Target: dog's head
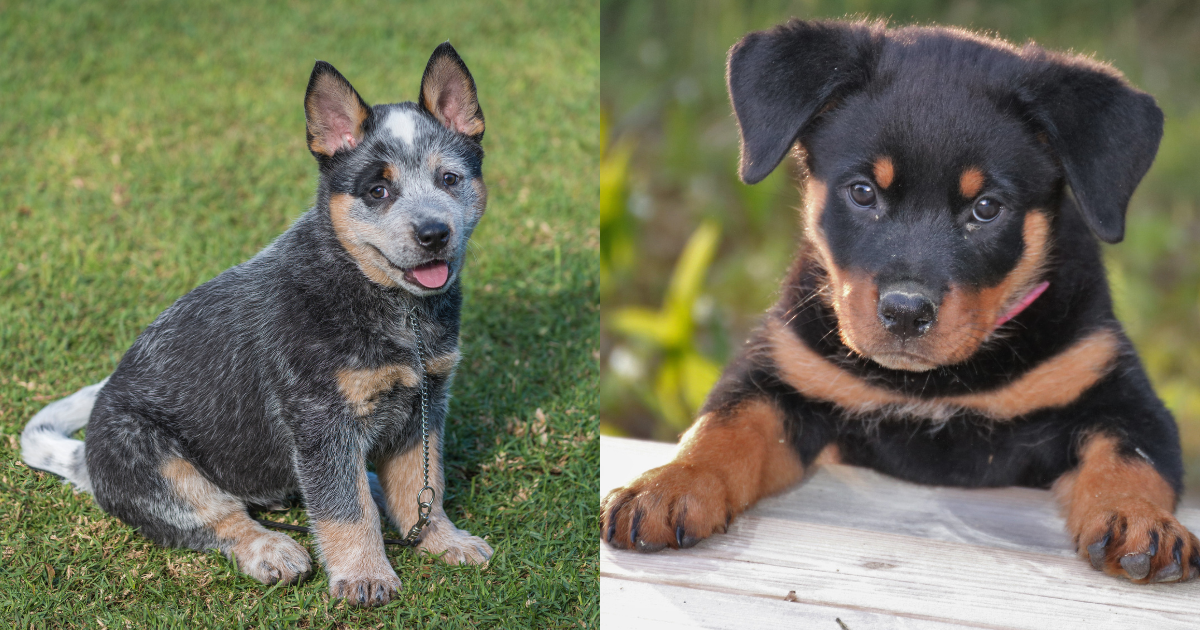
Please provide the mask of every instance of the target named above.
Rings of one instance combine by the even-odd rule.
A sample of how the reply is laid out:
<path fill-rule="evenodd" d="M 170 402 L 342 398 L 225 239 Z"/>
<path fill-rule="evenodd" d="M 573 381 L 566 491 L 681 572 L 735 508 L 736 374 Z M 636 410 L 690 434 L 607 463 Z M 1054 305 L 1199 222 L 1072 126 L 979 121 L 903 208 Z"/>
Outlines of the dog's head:
<path fill-rule="evenodd" d="M 400 287 L 419 296 L 445 291 L 461 269 L 470 235 L 485 210 L 487 194 L 482 175 L 484 120 L 471 74 L 448 41 L 434 49 L 421 81 L 418 101 L 369 107 L 341 74 L 330 64 L 318 61 L 312 72 L 305 99 L 308 146 L 321 167 L 321 197 L 327 196 L 331 222 L 340 242 L 370 280 L 386 287 Z"/>
<path fill-rule="evenodd" d="M 837 316 L 840 336 L 850 349 L 887 368 L 921 371 L 965 361 L 1004 322 L 1044 291 L 1057 214 L 1068 184 L 1085 222 L 1100 239 L 1113 244 L 1123 238 L 1125 209 L 1135 187 L 1152 163 L 1162 131 L 1162 115 L 1151 97 L 1130 87 L 1116 70 L 1088 59 L 1051 53 L 1031 44 L 1019 49 L 1005 43 L 950 29 L 921 27 L 888 30 L 878 23 L 796 22 L 748 35 L 731 49 L 727 83 L 741 132 L 741 178 L 751 185 L 768 175 L 795 144 L 806 168 L 805 234 L 829 281 L 826 296 Z"/>

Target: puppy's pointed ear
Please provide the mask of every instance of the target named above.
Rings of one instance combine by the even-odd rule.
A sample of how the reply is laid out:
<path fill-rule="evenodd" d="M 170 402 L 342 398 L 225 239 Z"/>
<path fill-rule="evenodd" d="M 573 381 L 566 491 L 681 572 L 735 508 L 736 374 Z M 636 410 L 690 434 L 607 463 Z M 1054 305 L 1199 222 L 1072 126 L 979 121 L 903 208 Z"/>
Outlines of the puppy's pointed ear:
<path fill-rule="evenodd" d="M 748 34 L 730 50 L 727 67 L 727 84 L 741 136 L 740 178 L 749 185 L 761 181 L 778 165 L 802 131 L 821 111 L 825 105 L 864 85 L 871 75 L 883 41 L 883 23 L 810 22 L 794 20 L 773 29 Z"/>
<path fill-rule="evenodd" d="M 331 65 L 323 61 L 317 61 L 309 81 L 305 99 L 307 137 L 309 149 L 317 156 L 332 156 L 339 151 L 354 149 L 363 138 L 364 124 L 371 115 L 371 110 L 347 80 Z"/>
<path fill-rule="evenodd" d="M 447 128 L 471 137 L 476 141 L 481 141 L 485 127 L 483 113 L 478 103 L 475 84 L 469 70 L 449 42 L 444 42 L 435 49 L 428 63 L 422 78 L 420 92 L 420 106 L 432 115 Z"/>
<path fill-rule="evenodd" d="M 1026 106 L 1046 133 L 1049 145 L 1058 156 L 1085 221 L 1096 235 L 1105 242 L 1116 243 L 1123 239 L 1127 205 L 1136 187 L 1153 162 L 1163 131 L 1163 115 L 1152 97 L 1130 86 L 1119 72 L 1109 66 L 1087 59 L 1050 53 L 1030 45 L 1021 53 L 1042 69 L 1026 76 Z"/>

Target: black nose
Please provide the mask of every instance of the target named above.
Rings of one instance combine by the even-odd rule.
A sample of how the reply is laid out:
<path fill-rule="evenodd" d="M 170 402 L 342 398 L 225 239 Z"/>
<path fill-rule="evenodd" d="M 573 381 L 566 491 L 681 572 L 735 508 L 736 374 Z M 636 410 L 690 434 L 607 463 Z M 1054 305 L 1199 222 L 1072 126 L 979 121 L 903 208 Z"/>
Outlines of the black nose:
<path fill-rule="evenodd" d="M 878 308 L 878 317 L 889 332 L 904 339 L 921 336 L 930 328 L 936 316 L 937 306 L 928 298 L 920 294 L 897 291 L 892 291 L 880 296 Z"/>
<path fill-rule="evenodd" d="M 430 221 L 415 227 L 416 237 L 421 246 L 429 250 L 434 251 L 438 250 L 444 247 L 448 241 L 450 234 L 450 227 L 443 223 L 438 221 Z"/>

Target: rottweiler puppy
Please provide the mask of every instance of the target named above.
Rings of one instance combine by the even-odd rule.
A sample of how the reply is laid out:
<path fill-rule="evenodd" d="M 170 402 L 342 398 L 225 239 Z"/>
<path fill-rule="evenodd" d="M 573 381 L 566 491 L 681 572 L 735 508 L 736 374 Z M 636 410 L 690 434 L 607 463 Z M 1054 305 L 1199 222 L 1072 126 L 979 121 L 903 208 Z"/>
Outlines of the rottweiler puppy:
<path fill-rule="evenodd" d="M 644 551 L 688 547 L 728 526 L 732 518 L 762 498 L 796 483 L 821 455 L 919 483 L 979 487 L 1010 486 L 1053 487 L 1078 551 L 1097 569 L 1141 583 L 1188 580 L 1200 573 L 1200 543 L 1173 515 L 1181 489 L 1182 467 L 1177 426 L 1154 391 L 1113 310 L 1097 241 L 1122 241 L 1127 202 L 1156 155 L 1164 119 L 1153 98 L 1131 86 L 1116 69 L 1093 60 L 938 27 L 887 28 L 879 22 L 794 21 L 744 37 L 729 53 L 727 81 L 741 136 L 740 178 L 750 185 L 764 179 L 794 147 L 802 174 L 804 241 L 774 305 L 741 354 L 726 370 L 669 464 L 648 472 L 603 500 L 602 537 L 614 546 Z"/>

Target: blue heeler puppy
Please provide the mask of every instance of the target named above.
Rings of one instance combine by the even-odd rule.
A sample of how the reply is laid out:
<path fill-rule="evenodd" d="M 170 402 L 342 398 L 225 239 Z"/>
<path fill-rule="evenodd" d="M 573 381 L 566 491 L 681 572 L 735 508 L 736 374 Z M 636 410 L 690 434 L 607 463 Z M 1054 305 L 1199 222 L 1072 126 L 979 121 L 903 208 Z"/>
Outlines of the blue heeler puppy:
<path fill-rule="evenodd" d="M 332 596 L 361 605 L 386 604 L 402 585 L 386 556 L 367 461 L 375 463 L 384 509 L 396 527 L 404 533 L 418 520 L 417 495 L 423 486 L 420 384 L 425 381 L 429 397 L 430 483 L 437 497 L 419 547 L 452 563 L 484 563 L 493 552 L 487 543 L 452 524 L 443 510 L 442 436 L 452 376 L 459 358 L 460 276 L 469 239 L 486 206 L 486 189 L 482 176 L 484 120 L 470 72 L 448 42 L 434 50 L 422 78 L 418 101 L 370 107 L 329 63 L 316 63 L 305 96 L 308 145 L 321 170 L 315 206 L 259 255 L 191 291 L 162 313 L 138 338 L 109 379 L 48 406 L 30 421 L 22 436 L 23 458 L 31 466 L 58 474 L 95 496 L 99 506 L 162 545 L 221 550 L 249 575 L 265 583 L 299 581 L 311 571 L 309 553 L 289 536 L 269 531 L 249 517 L 248 508 L 274 506 L 299 493 L 305 501 Z M 410 314 L 416 316 L 425 356 L 423 371 Z M 68 437 L 87 424 L 86 444 Z"/>

